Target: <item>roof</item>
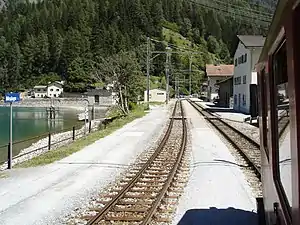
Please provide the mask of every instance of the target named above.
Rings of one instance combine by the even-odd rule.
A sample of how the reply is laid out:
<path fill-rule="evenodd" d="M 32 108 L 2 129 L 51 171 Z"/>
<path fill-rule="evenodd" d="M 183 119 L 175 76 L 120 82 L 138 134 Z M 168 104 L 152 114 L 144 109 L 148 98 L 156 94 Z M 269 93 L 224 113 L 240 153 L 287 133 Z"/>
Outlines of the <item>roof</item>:
<path fill-rule="evenodd" d="M 219 84 L 224 83 L 230 80 L 234 81 L 233 80 L 233 77 L 229 77 L 229 78 L 224 79 L 216 83 L 216 85 L 221 85 Z"/>
<path fill-rule="evenodd" d="M 150 91 L 157 90 L 166 92 L 166 90 L 158 88 L 152 88 L 154 89 L 150 89 Z M 143 91 L 146 92 L 147 92 L 147 90 Z"/>
<path fill-rule="evenodd" d="M 102 97 L 108 97 L 112 95 L 112 92 L 108 90 L 104 89 L 91 89 L 86 92 L 84 94 L 88 96 L 93 96 L 98 95 Z"/>
<path fill-rule="evenodd" d="M 33 89 L 46 88 L 48 87 L 44 85 L 38 85 L 33 87 L 35 88 Z"/>
<path fill-rule="evenodd" d="M 60 82 L 54 81 L 56 82 L 52 82 L 48 84 L 48 87 L 52 85 L 58 85 L 62 87 L 63 86 L 61 82 Z"/>
<path fill-rule="evenodd" d="M 206 73 L 208 77 L 219 76 L 233 76 L 234 72 L 234 65 L 219 65 L 207 64 L 206 67 Z"/>
<path fill-rule="evenodd" d="M 265 39 L 266 38 L 260 35 L 237 35 L 238 38 L 246 48 L 251 47 L 263 47 L 264 45 Z"/>

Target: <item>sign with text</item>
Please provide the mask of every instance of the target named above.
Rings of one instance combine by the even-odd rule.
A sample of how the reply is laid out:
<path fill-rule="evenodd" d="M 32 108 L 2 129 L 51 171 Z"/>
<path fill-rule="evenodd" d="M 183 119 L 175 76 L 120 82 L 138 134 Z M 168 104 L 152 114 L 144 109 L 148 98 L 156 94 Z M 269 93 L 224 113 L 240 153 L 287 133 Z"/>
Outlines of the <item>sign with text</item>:
<path fill-rule="evenodd" d="M 20 100 L 20 93 L 7 93 L 5 94 L 5 98 L 4 100 L 6 103 L 11 102 L 9 103 L 15 102 L 19 102 Z"/>

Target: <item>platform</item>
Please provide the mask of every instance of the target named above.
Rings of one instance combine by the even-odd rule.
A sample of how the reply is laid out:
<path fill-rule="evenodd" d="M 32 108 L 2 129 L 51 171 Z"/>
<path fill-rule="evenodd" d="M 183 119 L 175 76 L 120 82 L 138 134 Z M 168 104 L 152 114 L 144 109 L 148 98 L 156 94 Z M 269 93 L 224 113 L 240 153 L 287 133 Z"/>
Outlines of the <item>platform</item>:
<path fill-rule="evenodd" d="M 192 142 L 192 152 L 191 173 L 190 178 L 184 193 L 180 199 L 176 215 L 172 224 L 185 225 L 211 224 L 218 225 L 257 225 L 256 200 L 246 180 L 246 178 L 233 157 L 226 146 L 219 137 L 207 124 L 204 119 L 200 117 L 198 112 L 188 103 L 184 101 L 186 116 L 190 122 L 189 127 L 191 128 Z"/>

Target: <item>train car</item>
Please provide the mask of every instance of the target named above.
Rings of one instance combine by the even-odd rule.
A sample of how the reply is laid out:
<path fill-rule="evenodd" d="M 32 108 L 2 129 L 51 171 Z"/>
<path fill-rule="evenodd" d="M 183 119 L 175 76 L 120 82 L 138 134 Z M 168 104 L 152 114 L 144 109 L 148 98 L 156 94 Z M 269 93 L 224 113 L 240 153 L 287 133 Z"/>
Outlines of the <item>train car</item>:
<path fill-rule="evenodd" d="M 258 77 L 259 105 L 259 122 L 261 142 L 261 163 L 263 190 L 263 200 L 265 220 L 266 224 L 271 225 L 300 225 L 300 179 L 299 175 L 300 159 L 300 4 L 300 0 L 279 0 L 277 6 L 260 58 L 257 65 Z"/>

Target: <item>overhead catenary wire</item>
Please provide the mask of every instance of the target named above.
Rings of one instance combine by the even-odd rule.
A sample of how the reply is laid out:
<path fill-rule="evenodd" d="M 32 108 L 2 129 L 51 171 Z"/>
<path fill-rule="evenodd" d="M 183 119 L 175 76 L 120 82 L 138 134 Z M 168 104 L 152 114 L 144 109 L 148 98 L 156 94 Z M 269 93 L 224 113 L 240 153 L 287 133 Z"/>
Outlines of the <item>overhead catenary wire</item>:
<path fill-rule="evenodd" d="M 220 6 L 219 4 L 214 5 L 206 3 L 202 3 L 198 0 L 190 0 L 190 2 L 201 7 L 226 14 L 225 16 L 228 16 L 234 18 L 239 18 L 241 21 L 249 23 L 249 25 L 253 25 L 253 23 L 259 24 L 259 25 L 267 27 L 270 25 L 272 18 L 269 16 L 261 18 L 261 14 L 255 13 L 253 11 L 245 9 L 239 11 L 242 11 L 242 13 L 238 11 L 234 11 L 234 9 L 230 9 L 229 7 Z M 210 3 L 214 1 L 216 0 L 210 0 Z"/>
<path fill-rule="evenodd" d="M 246 8 L 229 2 L 228 0 L 225 2 L 226 1 L 214 0 L 201 0 L 201 3 L 204 4 L 203 2 L 207 2 L 206 4 L 210 4 L 214 3 L 218 6 L 222 6 L 228 7 L 228 6 L 233 8 L 236 9 L 240 10 L 244 12 L 248 12 L 246 11 L 260 15 L 263 15 L 272 18 L 273 14 L 261 11 L 254 9 L 251 8 L 251 9 Z M 193 0 L 196 1 L 200 2 L 200 0 Z"/>

